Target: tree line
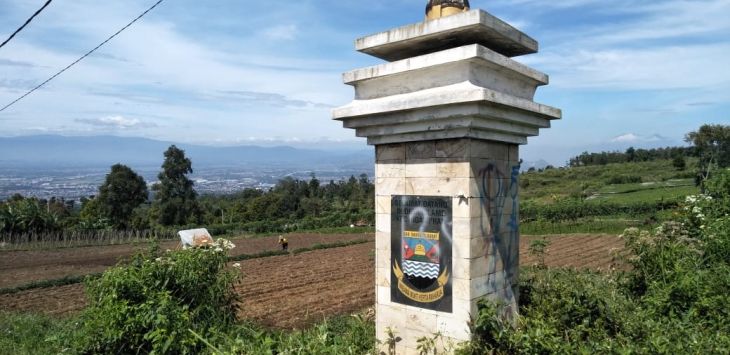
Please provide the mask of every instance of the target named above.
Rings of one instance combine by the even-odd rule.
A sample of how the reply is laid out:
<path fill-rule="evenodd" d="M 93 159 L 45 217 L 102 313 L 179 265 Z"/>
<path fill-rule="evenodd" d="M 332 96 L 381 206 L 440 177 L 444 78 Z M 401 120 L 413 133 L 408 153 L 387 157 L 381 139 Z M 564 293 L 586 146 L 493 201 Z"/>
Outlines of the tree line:
<path fill-rule="evenodd" d="M 44 200 L 16 195 L 0 204 L 0 233 L 11 234 L 53 232 L 67 229 L 86 230 L 135 230 L 202 225 L 212 226 L 219 225 L 236 226 L 256 232 L 274 231 L 309 226 L 313 228 L 330 227 L 340 227 L 352 224 L 372 224 L 374 220 L 374 186 L 365 174 L 345 181 L 332 181 L 323 185 L 313 174 L 308 182 L 288 177 L 281 180 L 270 190 L 246 189 L 236 194 L 221 196 L 199 196 L 194 188 L 194 182 L 187 176 L 193 172 L 191 160 L 185 156 L 185 152 L 173 145 L 164 152 L 164 161 L 156 183 L 149 190 L 146 181 L 130 167 L 120 164 L 113 165 L 98 190 L 98 194 L 91 198 L 82 198 L 80 208 L 76 208 L 72 202 L 61 199 Z"/>
<path fill-rule="evenodd" d="M 693 147 L 672 147 L 648 149 L 638 149 L 631 147 L 624 152 L 617 151 L 593 153 L 585 152 L 569 160 L 568 165 L 572 167 L 604 165 L 615 163 L 642 162 L 659 160 L 680 159 L 697 156 L 697 150 Z"/>

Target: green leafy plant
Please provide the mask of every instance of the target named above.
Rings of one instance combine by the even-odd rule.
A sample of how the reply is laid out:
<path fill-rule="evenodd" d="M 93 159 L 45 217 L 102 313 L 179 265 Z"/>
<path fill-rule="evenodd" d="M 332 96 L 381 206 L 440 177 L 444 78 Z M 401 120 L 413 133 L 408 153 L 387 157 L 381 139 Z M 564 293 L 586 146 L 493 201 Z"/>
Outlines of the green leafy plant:
<path fill-rule="evenodd" d="M 530 244 L 528 250 L 530 254 L 538 259 L 537 267 L 542 268 L 546 268 L 545 258 L 550 242 L 547 238 L 543 237 L 543 238 L 533 240 Z"/>
<path fill-rule="evenodd" d="M 203 335 L 207 335 L 234 323 L 236 311 L 236 295 L 232 288 L 239 272 L 227 267 L 226 251 L 233 247 L 232 243 L 219 238 L 216 243 L 207 247 L 173 251 L 160 255 L 139 255 L 128 265 L 116 267 L 105 272 L 99 279 L 88 281 L 87 290 L 90 305 L 82 317 L 83 324 L 75 344 L 82 353 L 196 353 L 205 346 L 189 330 Z"/>
<path fill-rule="evenodd" d="M 429 336 L 425 336 L 417 339 L 417 349 L 420 355 L 431 355 L 448 354 L 452 353 L 454 349 L 454 344 L 450 341 L 446 341 L 443 335 L 439 332 Z"/>
<path fill-rule="evenodd" d="M 626 267 L 610 273 L 544 268 L 526 268 L 521 272 L 519 316 L 516 327 L 512 327 L 498 312 L 498 306 L 486 300 L 479 303 L 479 313 L 474 323 L 472 342 L 459 351 L 463 354 L 551 354 L 582 353 L 625 354 L 728 353 L 730 349 L 730 297 L 726 290 L 730 289 L 730 219 L 725 211 L 730 202 L 722 187 L 712 190 L 712 195 L 689 196 L 674 213 L 674 221 L 666 222 L 651 230 L 628 229 L 622 234 L 627 249 L 620 254 Z M 709 179 L 706 186 L 724 186 L 721 173 Z"/>
<path fill-rule="evenodd" d="M 385 331 L 386 333 L 386 338 L 383 342 L 387 347 L 388 351 L 388 355 L 396 355 L 396 346 L 398 342 L 402 341 L 402 338 L 398 337 L 396 332 L 395 329 L 391 328 L 392 327 L 387 327 Z"/>

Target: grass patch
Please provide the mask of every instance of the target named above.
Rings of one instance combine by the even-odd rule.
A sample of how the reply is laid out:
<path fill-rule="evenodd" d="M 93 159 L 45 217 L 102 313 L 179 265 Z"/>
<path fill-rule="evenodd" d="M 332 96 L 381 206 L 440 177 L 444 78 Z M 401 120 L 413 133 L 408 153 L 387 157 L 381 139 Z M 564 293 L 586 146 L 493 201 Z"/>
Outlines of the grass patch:
<path fill-rule="evenodd" d="M 675 200 L 690 195 L 698 194 L 699 190 L 696 186 L 693 185 L 689 186 L 663 187 L 648 189 L 644 189 L 621 193 L 601 194 L 589 201 L 603 201 L 615 203 L 655 202 L 665 200 Z"/>
<path fill-rule="evenodd" d="M 225 334 L 215 339 L 207 339 L 208 349 L 212 354 L 370 354 L 375 344 L 375 325 L 372 318 L 358 314 L 353 316 L 338 316 L 326 319 L 321 323 L 302 330 L 288 331 L 267 330 L 251 324 L 242 324 L 235 326 Z"/>
<path fill-rule="evenodd" d="M 529 172 L 520 175 L 520 196 L 523 201 L 534 200 L 540 203 L 551 203 L 557 198 L 573 197 L 577 198 L 586 194 L 589 196 L 601 192 L 613 192 L 610 186 L 616 186 L 616 192 L 620 192 L 622 188 L 631 189 L 641 187 L 641 183 L 631 184 L 611 184 L 612 181 L 620 181 L 622 177 L 629 176 L 635 178 L 639 178 L 641 182 L 655 182 L 659 184 L 673 185 L 691 183 L 694 173 L 690 170 L 678 171 L 673 167 L 671 160 L 656 160 L 658 161 L 609 164 L 602 166 L 590 166 L 552 169 L 541 172 Z M 687 166 L 694 166 L 696 159 L 688 159 Z M 651 187 L 647 185 L 643 187 Z"/>
<path fill-rule="evenodd" d="M 555 222 L 547 221 L 536 221 L 524 222 L 520 224 L 520 233 L 530 235 L 574 234 L 580 233 L 620 234 L 627 228 L 634 227 L 651 228 L 656 225 L 656 221 L 652 221 L 647 224 L 647 219 L 633 219 L 615 216 L 613 217 L 582 219 L 573 221 L 567 220 Z"/>
<path fill-rule="evenodd" d="M 674 179 L 660 182 L 650 182 L 630 184 L 621 184 L 609 185 L 599 189 L 598 193 L 602 194 L 629 193 L 638 191 L 659 189 L 680 187 L 695 186 L 695 183 L 693 179 Z"/>
<path fill-rule="evenodd" d="M 212 338 L 198 338 L 206 344 L 202 354 L 226 354 L 230 353 L 253 354 L 363 354 L 370 353 L 375 343 L 375 324 L 370 317 L 359 315 L 343 315 L 329 318 L 320 323 L 302 330 L 290 331 L 283 331 L 266 329 L 248 322 L 241 322 L 220 331 L 218 335 Z M 35 314 L 15 314 L 0 312 L 0 354 L 26 355 L 37 354 L 58 354 L 69 348 L 73 333 L 79 322 L 78 318 L 63 320 Z"/>
<path fill-rule="evenodd" d="M 8 354 L 21 355 L 30 354 L 53 354 L 60 353 L 64 350 L 63 342 L 64 334 L 70 332 L 74 326 L 74 322 L 70 320 L 62 320 L 40 315 L 26 314 L 13 314 L 0 312 L 0 354 Z"/>

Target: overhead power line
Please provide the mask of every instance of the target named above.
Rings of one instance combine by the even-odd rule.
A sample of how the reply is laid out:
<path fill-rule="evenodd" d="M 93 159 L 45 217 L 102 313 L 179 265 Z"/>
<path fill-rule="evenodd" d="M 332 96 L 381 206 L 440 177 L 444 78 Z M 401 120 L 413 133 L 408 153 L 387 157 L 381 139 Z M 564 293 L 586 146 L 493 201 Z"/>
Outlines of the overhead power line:
<path fill-rule="evenodd" d="M 10 37 L 0 44 L 0 48 L 4 47 L 7 43 L 11 40 L 20 32 L 37 16 L 47 7 L 49 6 L 52 1 L 53 0 L 47 0 L 47 2 L 28 19 L 23 25 L 10 35 Z"/>
<path fill-rule="evenodd" d="M 48 79 L 21 96 L 0 109 L 0 113 L 4 111 L 26 97 L 42 87 L 69 69 L 96 51 L 131 26 L 164 1 L 165 0 L 159 0 L 153 5 L 129 23 L 97 46 L 63 69 Z"/>

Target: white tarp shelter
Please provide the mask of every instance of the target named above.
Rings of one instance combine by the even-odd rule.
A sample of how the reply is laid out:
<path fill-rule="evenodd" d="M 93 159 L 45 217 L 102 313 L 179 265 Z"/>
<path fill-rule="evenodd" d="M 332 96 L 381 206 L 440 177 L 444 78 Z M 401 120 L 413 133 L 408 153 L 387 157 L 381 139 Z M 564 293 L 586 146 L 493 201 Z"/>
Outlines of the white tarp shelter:
<path fill-rule="evenodd" d="M 213 239 L 209 232 L 204 228 L 198 228 L 200 229 L 183 230 L 178 232 L 183 246 L 200 246 L 206 244 L 213 244 Z"/>

